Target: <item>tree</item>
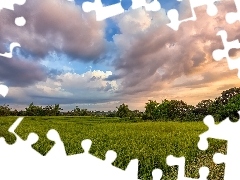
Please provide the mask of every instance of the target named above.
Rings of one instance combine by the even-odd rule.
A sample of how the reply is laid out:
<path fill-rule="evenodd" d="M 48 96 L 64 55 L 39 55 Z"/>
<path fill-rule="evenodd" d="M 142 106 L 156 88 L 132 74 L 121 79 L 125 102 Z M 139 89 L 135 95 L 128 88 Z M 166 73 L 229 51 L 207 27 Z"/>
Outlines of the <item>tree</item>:
<path fill-rule="evenodd" d="M 156 120 L 158 118 L 157 115 L 157 108 L 159 104 L 155 99 L 155 101 L 151 100 L 148 100 L 148 101 L 145 106 L 145 111 L 143 116 L 143 120 L 144 119 Z"/>
<path fill-rule="evenodd" d="M 7 116 L 11 115 L 11 108 L 8 107 L 10 106 L 5 104 L 1 106 L 0 107 L 0 115 L 3 116 Z"/>
<path fill-rule="evenodd" d="M 229 113 L 227 113 L 231 111 L 226 110 L 227 107 L 228 109 L 230 105 L 226 106 L 232 98 L 234 98 L 240 94 L 240 88 L 238 88 L 234 87 L 222 92 L 220 97 L 215 98 L 215 99 L 212 104 L 209 108 L 209 114 L 213 115 L 214 116 L 216 120 L 221 121 L 225 119 L 225 118 L 229 116 Z M 237 103 L 236 100 L 234 103 Z M 231 102 L 232 105 L 233 102 Z M 236 113 L 235 116 L 236 118 Z"/>
<path fill-rule="evenodd" d="M 115 110 L 113 111 L 108 111 L 106 115 L 106 117 L 116 117 L 116 111 Z"/>
<path fill-rule="evenodd" d="M 142 112 L 141 112 L 138 110 L 134 110 L 131 112 L 133 117 L 139 117 L 139 119 L 142 115 Z"/>
<path fill-rule="evenodd" d="M 117 112 L 116 113 L 117 117 L 123 118 L 126 117 L 130 117 L 131 113 L 131 112 L 128 107 L 128 105 L 125 105 L 124 103 L 118 107 L 115 108 L 117 108 Z"/>
<path fill-rule="evenodd" d="M 45 115 L 50 116 L 59 116 L 61 112 L 60 111 L 64 109 L 60 108 L 60 105 L 58 104 L 54 104 L 56 105 L 47 105 L 47 106 L 43 108 Z"/>
<path fill-rule="evenodd" d="M 213 105 L 213 100 L 207 99 L 209 100 L 203 100 L 197 104 L 195 109 L 194 112 L 196 114 L 204 115 L 205 116 L 210 114 L 209 108 Z"/>
<path fill-rule="evenodd" d="M 44 116 L 45 114 L 44 109 L 43 109 L 41 105 L 41 107 L 39 106 L 35 106 L 33 103 L 33 102 L 28 106 L 30 107 L 25 108 L 26 110 L 26 115 L 29 116 Z"/>
<path fill-rule="evenodd" d="M 156 119 L 163 120 L 180 120 L 182 121 L 187 119 L 188 120 L 195 120 L 194 116 L 193 111 L 195 108 L 195 107 L 191 105 L 187 105 L 184 101 L 180 100 L 170 100 L 164 99 L 160 104 L 155 101 L 150 101 L 145 105 L 146 110 L 143 116 L 143 119 L 147 119 L 158 120 Z"/>
<path fill-rule="evenodd" d="M 238 111 L 240 111 L 240 94 L 237 95 L 231 98 L 228 102 L 224 107 L 225 108 L 221 108 L 221 112 L 220 110 L 219 112 L 221 116 L 221 120 L 223 120 L 227 118 L 228 116 L 231 120 L 236 121 L 240 118 L 239 117 Z"/>
<path fill-rule="evenodd" d="M 159 104 L 158 108 L 157 106 L 157 110 L 158 118 L 165 120 L 172 120 L 179 119 L 183 120 L 189 111 L 191 108 L 192 110 L 192 106 L 187 105 L 184 101 L 180 100 L 170 100 L 164 99 L 161 104 Z"/>
<path fill-rule="evenodd" d="M 231 88 L 227 90 L 222 92 L 220 97 L 217 97 L 215 100 L 216 102 L 224 105 L 227 104 L 230 99 L 235 96 L 239 94 L 240 94 L 240 88 L 234 87 L 235 88 Z"/>
<path fill-rule="evenodd" d="M 64 109 L 60 108 L 60 105 L 59 104 L 55 104 L 53 107 L 53 112 L 54 116 L 59 116 L 61 112 L 60 111 Z"/>

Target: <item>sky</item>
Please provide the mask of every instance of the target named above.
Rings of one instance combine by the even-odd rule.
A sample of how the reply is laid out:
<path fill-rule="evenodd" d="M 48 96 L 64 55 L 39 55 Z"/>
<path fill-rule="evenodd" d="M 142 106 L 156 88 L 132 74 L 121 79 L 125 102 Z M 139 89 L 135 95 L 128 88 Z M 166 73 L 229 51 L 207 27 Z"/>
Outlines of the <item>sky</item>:
<path fill-rule="evenodd" d="M 96 21 L 95 12 L 86 13 L 82 9 L 83 0 L 76 0 L 72 2 L 65 0 L 48 0 L 34 1 L 26 0 L 25 5 L 15 5 L 15 11 L 4 9 L 0 10 L 0 53 L 8 52 L 10 42 L 19 42 L 21 46 L 14 49 L 13 58 L 0 57 L 0 83 L 9 86 L 9 93 L 5 98 L 1 97 L 1 104 L 9 104 L 12 108 L 20 110 L 25 108 L 32 102 L 37 105 L 46 105 L 59 104 L 65 110 L 72 110 L 76 106 L 93 110 L 116 110 L 116 106 L 124 103 L 128 104 L 130 109 L 144 110 L 145 103 L 149 100 L 156 100 L 160 102 L 164 99 L 182 100 L 189 104 L 194 105 L 204 99 L 214 99 L 224 90 L 234 87 L 239 87 L 240 80 L 237 76 L 237 70 L 229 70 L 227 60 L 215 61 L 212 57 L 212 52 L 216 49 L 222 49 L 223 45 L 220 37 L 215 35 L 221 28 L 227 31 L 229 40 L 240 39 L 239 22 L 230 25 L 225 22 L 225 14 L 237 10 L 232 0 L 217 4 L 218 14 L 212 17 L 206 13 L 206 6 L 196 7 L 197 21 L 190 21 L 181 24 L 177 32 L 165 25 L 170 22 L 167 13 L 170 9 L 177 9 L 181 20 L 192 16 L 188 0 L 179 1 L 175 0 L 160 0 L 161 8 L 158 12 L 147 11 L 143 8 L 131 10 L 131 0 L 123 0 L 121 3 L 126 12 L 102 21 Z M 14 19 L 22 15 L 26 20 L 26 25 L 21 27 L 14 25 Z M 118 0 L 101 0 L 105 6 L 118 3 Z M 239 53 L 237 50 L 231 50 L 229 55 L 233 58 L 237 58 Z"/>

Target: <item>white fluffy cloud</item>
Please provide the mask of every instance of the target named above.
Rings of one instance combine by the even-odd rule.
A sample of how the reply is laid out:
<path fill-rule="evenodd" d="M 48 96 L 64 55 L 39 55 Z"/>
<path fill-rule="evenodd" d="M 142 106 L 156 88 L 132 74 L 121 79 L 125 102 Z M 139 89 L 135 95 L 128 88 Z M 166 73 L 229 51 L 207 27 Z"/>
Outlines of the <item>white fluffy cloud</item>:
<path fill-rule="evenodd" d="M 68 72 L 57 76 L 55 80 L 49 78 L 44 82 L 40 82 L 34 85 L 24 88 L 11 88 L 7 98 L 8 102 L 12 99 L 18 99 L 18 103 L 27 105 L 33 101 L 34 103 L 43 105 L 52 104 L 58 103 L 63 105 L 66 104 L 90 104 L 88 105 L 99 103 L 111 103 L 115 92 L 118 88 L 116 81 L 107 81 L 104 79 L 113 73 L 109 71 L 104 72 L 99 70 L 93 70 L 95 71 L 90 71 L 80 74 L 72 73 Z"/>

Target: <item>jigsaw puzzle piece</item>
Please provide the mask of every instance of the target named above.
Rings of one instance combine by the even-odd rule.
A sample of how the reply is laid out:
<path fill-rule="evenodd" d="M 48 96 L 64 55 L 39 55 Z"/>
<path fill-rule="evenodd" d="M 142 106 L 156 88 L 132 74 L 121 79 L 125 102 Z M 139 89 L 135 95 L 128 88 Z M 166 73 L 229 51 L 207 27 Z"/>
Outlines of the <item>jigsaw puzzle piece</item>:
<path fill-rule="evenodd" d="M 185 176 L 185 158 L 183 157 L 175 157 L 171 155 L 169 155 L 166 160 L 168 165 L 171 166 L 173 166 L 177 165 L 178 167 L 178 175 L 177 180 L 195 180 L 197 179 L 186 177 Z M 200 178 L 199 176 L 198 180 L 207 180 L 207 178 L 209 174 L 209 169 L 206 167 L 201 167 L 199 170 Z"/>
<path fill-rule="evenodd" d="M 123 6 L 122 8 L 121 2 L 111 5 L 107 6 L 103 6 L 101 0 L 96 0 L 93 2 L 85 2 L 82 4 L 82 8 L 84 12 L 96 11 L 96 19 L 97 21 L 101 21 L 113 16 L 115 16 L 123 13 L 124 11 Z"/>
<path fill-rule="evenodd" d="M 1 160 L 3 156 L 4 157 L 6 153 L 7 151 L 8 153 L 8 147 L 9 147 L 7 143 L 6 142 L 4 137 L 0 137 L 0 156 Z"/>
<path fill-rule="evenodd" d="M 221 37 L 223 43 L 224 49 L 218 49 L 213 51 L 212 55 L 215 60 L 218 61 L 224 58 L 228 59 L 227 60 L 228 65 L 230 70 L 237 69 L 238 69 L 238 76 L 240 79 L 240 58 L 235 59 L 231 59 L 229 55 L 229 51 L 232 49 L 239 49 L 240 47 L 240 45 L 239 40 L 235 40 L 230 42 L 227 41 L 227 32 L 224 30 L 222 30 L 217 33 L 218 36 L 222 36 Z"/>
<path fill-rule="evenodd" d="M 1 137 L 3 142 L 4 141 L 8 144 L 12 144 L 16 141 L 16 137 L 15 134 L 8 131 L 9 127 L 12 125 L 11 122 L 13 120 L 7 120 L 3 117 L 0 117 L 0 139 Z M 4 85 L 0 85 L 0 93 L 4 98 L 7 95 L 8 91 L 8 87 Z M 6 107 L 7 109 L 7 106 Z"/>
<path fill-rule="evenodd" d="M 238 0 L 234 0 L 237 10 L 237 12 L 231 12 L 227 13 L 225 19 L 226 17 L 226 21 L 230 24 L 232 24 L 239 20 L 240 22 L 240 1 Z"/>
<path fill-rule="evenodd" d="M 12 118 L 8 120 L 7 121 L 4 117 L 0 117 L 0 136 L 2 139 L 2 141 L 5 141 L 8 145 L 9 143 L 9 145 L 14 143 L 16 141 L 16 137 L 14 133 L 10 132 L 9 133 L 9 128 L 12 124 Z M 5 89 L 1 92 L 3 96 L 7 93 L 7 91 L 6 93 L 7 87 L 5 87 L 4 86 L 3 84 L 2 87 L 4 87 L 4 88 Z"/>
<path fill-rule="evenodd" d="M 69 167 L 66 167 L 66 164 L 68 164 L 67 159 L 67 155 L 64 144 L 61 139 L 60 135 L 59 134 L 55 129 L 52 129 L 47 132 L 47 137 L 49 140 L 54 142 L 54 144 L 53 146 L 44 157 L 44 163 L 46 164 L 44 168 L 45 170 L 45 174 L 50 174 L 46 177 L 41 178 L 44 179 L 71 179 L 73 180 L 74 178 L 75 177 L 70 177 L 70 175 L 61 172 L 71 172 L 72 163 L 71 162 Z"/>
<path fill-rule="evenodd" d="M 138 160 L 136 159 L 133 160 L 132 159 L 125 170 L 125 175 L 130 179 L 136 179 L 138 175 Z M 108 169 L 108 166 L 115 167 L 111 164 L 116 160 L 117 156 L 117 153 L 114 151 L 110 150 L 105 154 L 105 158 L 104 162 L 106 163 Z"/>
<path fill-rule="evenodd" d="M 161 179 L 163 174 L 162 170 L 158 169 L 154 169 L 152 172 L 152 174 L 153 180 L 160 180 Z"/>
<path fill-rule="evenodd" d="M 132 0 L 132 4 L 131 8 L 133 9 L 137 9 L 143 7 L 145 7 L 146 11 L 159 11 L 161 9 L 161 5 L 158 0 L 153 0 L 152 2 L 148 3 L 147 4 L 146 0 Z"/>
<path fill-rule="evenodd" d="M 33 157 L 39 156 L 41 155 L 37 152 L 33 150 L 32 145 L 36 143 L 37 142 L 39 138 L 37 134 L 33 133 L 30 133 L 28 136 L 26 141 L 22 140 L 15 132 L 16 128 L 17 128 L 24 118 L 23 117 L 19 117 L 12 125 L 9 129 L 8 131 L 14 134 L 16 138 L 16 142 L 12 145 L 8 146 L 12 149 L 14 155 L 15 154 L 17 157 L 19 154 L 23 154 L 29 157 L 30 159 L 33 155 Z"/>
<path fill-rule="evenodd" d="M 22 5 L 25 4 L 26 0 L 11 0 L 3 1 L 4 0 L 0 1 L 0 12 L 3 8 L 5 9 L 14 10 L 14 4 Z M 21 47 L 19 43 L 15 42 L 14 42 L 10 44 L 10 53 L 6 52 L 3 54 L 0 53 L 0 57 L 1 56 L 8 58 L 12 58 L 12 53 L 14 48 L 17 47 Z M 18 26 L 24 26 L 26 23 L 26 19 L 23 17 L 19 17 L 15 18 L 15 24 Z"/>
<path fill-rule="evenodd" d="M 0 85 L 0 95 L 2 95 L 4 97 L 8 94 L 9 88 L 5 85 Z"/>
<path fill-rule="evenodd" d="M 0 57 L 1 56 L 8 58 L 12 58 L 13 56 L 12 57 L 13 49 L 16 47 L 21 47 L 21 45 L 19 43 L 15 42 L 14 42 L 10 44 L 10 52 L 8 53 L 6 52 L 3 54 L 0 53 Z"/>
<path fill-rule="evenodd" d="M 240 134 L 240 133 L 236 134 L 236 132 L 239 132 L 239 126 L 236 126 L 236 124 L 232 124 L 232 122 L 227 118 L 218 125 L 215 124 L 213 116 L 209 115 L 203 119 L 205 125 L 208 126 L 208 131 L 205 132 L 199 135 L 200 139 L 198 143 L 198 148 L 201 150 L 206 150 L 208 147 L 208 143 L 207 139 L 210 138 L 225 140 L 234 139 L 234 138 L 239 136 Z M 227 133 L 222 133 L 224 132 L 229 132 Z"/>
<path fill-rule="evenodd" d="M 18 26 L 24 26 L 26 23 L 26 19 L 23 17 L 17 17 L 15 20 L 15 24 Z"/>
<path fill-rule="evenodd" d="M 4 169 L 4 172 L 1 172 L 1 176 L 6 177 L 8 178 L 6 179 L 15 179 L 19 177 L 24 177 L 24 179 L 28 180 L 32 179 L 32 175 L 27 172 L 28 171 L 29 171 L 34 174 L 37 173 L 36 167 L 40 164 L 41 164 L 41 155 L 32 148 L 31 146 L 38 141 L 38 136 L 34 133 L 30 133 L 28 136 L 26 141 L 23 141 L 15 132 L 15 130 L 19 125 L 23 119 L 23 117 L 20 117 L 15 121 L 9 129 L 9 133 L 10 132 L 14 134 L 16 138 L 16 142 L 14 144 L 10 145 L 6 144 L 3 138 L 0 139 L 0 158 L 1 160 L 0 169 Z M 26 169 L 24 165 L 22 167 L 23 161 L 25 165 L 31 165 Z M 12 173 L 13 168 L 14 169 L 14 173 Z"/>
<path fill-rule="evenodd" d="M 120 180 L 124 179 L 129 180 L 138 180 L 138 161 L 137 159 L 131 160 L 126 169 L 124 170 L 123 170 L 112 165 L 117 156 L 117 153 L 111 150 L 107 151 L 105 155 L 105 160 L 100 159 L 90 154 L 89 152 L 92 142 L 92 141 L 88 139 L 84 139 L 81 144 L 84 151 L 83 153 L 74 155 L 67 156 L 67 162 L 70 164 L 78 164 L 78 166 L 70 170 L 72 172 L 71 175 L 71 179 L 96 179 L 113 180 L 111 179 Z"/>
<path fill-rule="evenodd" d="M 103 5 L 101 1 L 102 0 L 96 0 L 93 2 L 85 2 L 82 4 L 82 8 L 84 12 L 96 11 L 96 19 L 97 21 L 101 21 L 114 16 L 124 13 L 125 10 L 124 9 L 122 6 L 121 1 L 118 3 L 106 6 Z M 147 4 L 146 0 L 132 0 L 132 4 L 131 8 L 133 9 L 137 9 L 143 7 L 145 7 L 146 11 L 159 11 L 161 8 L 161 6 L 158 0 L 153 0 L 152 2 L 148 3 Z"/>
<path fill-rule="evenodd" d="M 190 4 L 191 9 L 192 17 L 181 20 L 179 20 L 179 13 L 176 9 L 172 9 L 167 12 L 167 15 L 170 21 L 171 22 L 166 25 L 168 26 L 174 30 L 176 31 L 178 30 L 181 23 L 189 21 L 196 21 L 197 17 L 194 8 L 206 5 L 207 7 L 207 13 L 209 16 L 213 16 L 217 14 L 218 10 L 216 6 L 216 0 L 200 0 L 202 1 L 196 0 L 188 0 Z M 220 1 L 222 0 L 217 0 Z"/>
<path fill-rule="evenodd" d="M 9 0 L 5 1 L 3 0 L 1 1 L 0 2 L 0 10 L 4 8 L 6 9 L 13 10 L 14 10 L 14 4 L 22 5 L 25 4 L 26 0 Z"/>
<path fill-rule="evenodd" d="M 56 130 L 52 129 L 48 131 L 47 136 L 48 139 L 55 142 L 55 143 L 51 149 L 50 149 L 46 155 L 47 157 L 51 157 L 54 158 L 67 156 L 67 155 L 64 144 L 61 139 L 58 132 Z"/>
<path fill-rule="evenodd" d="M 219 124 L 215 124 L 212 116 L 209 115 L 204 118 L 204 122 L 208 127 L 209 129 L 205 132 L 203 134 L 199 135 L 200 139 L 198 146 L 199 146 L 199 149 L 208 149 L 206 148 L 208 147 L 203 144 L 207 144 L 207 138 L 212 138 L 216 139 L 225 140 L 227 141 L 227 154 L 225 155 L 220 153 L 216 153 L 213 158 L 213 159 L 216 164 L 225 163 L 225 168 L 224 179 L 226 180 L 235 179 L 240 179 L 240 176 L 239 169 L 238 165 L 240 161 L 240 146 L 239 142 L 240 130 L 239 132 L 240 126 L 240 121 L 234 123 L 229 120 L 229 118 L 227 118 L 220 123 Z M 240 114 L 240 110 L 238 113 Z M 205 141 L 203 142 L 200 141 Z"/>
<path fill-rule="evenodd" d="M 199 1 L 195 0 L 190 0 L 190 5 L 191 3 L 192 10 L 194 10 L 194 8 L 202 6 L 207 5 L 207 14 L 210 16 L 215 16 L 218 12 L 218 10 L 216 6 L 216 2 L 220 2 L 222 0 L 203 0 Z M 196 18 L 195 12 L 194 15 Z"/>
<path fill-rule="evenodd" d="M 240 158 L 238 154 L 239 154 L 239 149 L 239 148 L 234 147 L 237 149 L 238 149 L 238 152 L 231 152 L 231 151 L 228 147 L 228 150 L 227 155 L 221 154 L 222 153 L 217 153 L 213 156 L 213 160 L 215 164 L 218 164 L 225 163 L 224 180 L 229 180 L 234 178 L 235 179 L 240 179 L 239 166 L 238 166 Z"/>

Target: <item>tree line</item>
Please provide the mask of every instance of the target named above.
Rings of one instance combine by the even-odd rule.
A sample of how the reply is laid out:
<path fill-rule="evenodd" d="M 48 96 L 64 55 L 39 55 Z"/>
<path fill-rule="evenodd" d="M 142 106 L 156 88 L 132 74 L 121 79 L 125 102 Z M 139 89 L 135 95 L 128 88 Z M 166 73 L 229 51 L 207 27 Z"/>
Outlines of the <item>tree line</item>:
<path fill-rule="evenodd" d="M 90 111 L 86 109 L 80 109 L 77 105 L 73 110 L 65 112 L 64 113 L 62 109 L 59 104 L 52 105 L 48 105 L 44 107 L 35 105 L 32 103 L 24 110 L 14 110 L 5 104 L 0 107 L 0 115 L 3 116 L 94 116 L 115 117 L 119 117 L 123 119 L 129 119 L 131 120 L 138 119 L 156 121 L 197 121 L 201 121 L 205 116 L 209 114 L 213 115 L 216 120 L 219 121 L 223 120 L 228 117 L 234 121 L 239 119 L 238 111 L 240 110 L 240 87 L 235 87 L 227 90 L 223 91 L 219 97 L 217 97 L 213 100 L 209 99 L 200 101 L 196 106 L 189 105 L 185 102 L 181 100 L 171 100 L 163 99 L 160 103 L 155 100 L 149 100 L 145 105 L 145 111 L 143 112 L 136 110 L 130 110 L 127 104 L 123 103 L 113 111 L 103 112 L 105 111 Z"/>

